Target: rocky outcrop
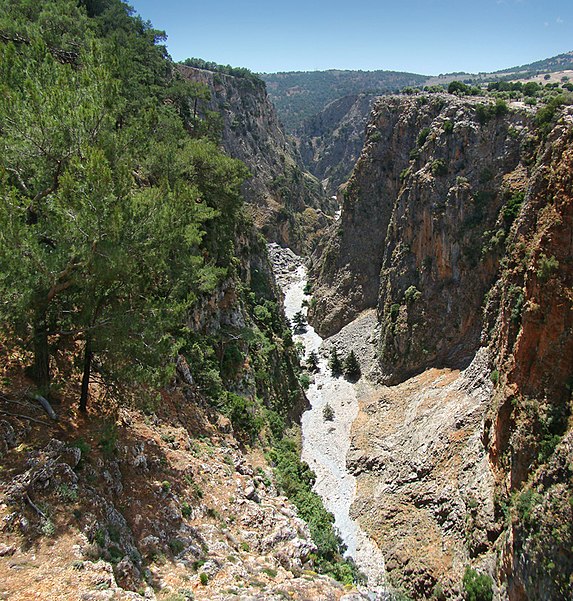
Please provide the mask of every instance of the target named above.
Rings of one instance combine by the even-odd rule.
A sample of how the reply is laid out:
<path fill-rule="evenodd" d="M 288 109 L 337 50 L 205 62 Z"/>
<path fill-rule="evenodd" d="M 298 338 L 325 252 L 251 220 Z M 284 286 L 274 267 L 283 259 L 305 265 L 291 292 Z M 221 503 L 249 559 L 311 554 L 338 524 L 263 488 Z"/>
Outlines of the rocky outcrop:
<path fill-rule="evenodd" d="M 311 274 L 317 282 L 316 301 L 311 317 L 324 335 L 333 333 L 364 309 L 377 307 L 380 325 L 379 358 L 385 381 L 395 381 L 429 365 L 457 367 L 467 365 L 478 347 L 481 329 L 480 310 L 484 295 L 494 281 L 498 265 L 496 252 L 487 248 L 486 232 L 504 228 L 503 207 L 526 184 L 527 172 L 525 152 L 530 116 L 521 110 L 512 110 L 500 117 L 491 112 L 484 118 L 480 103 L 447 95 L 383 98 L 375 105 L 363 153 L 349 182 L 340 194 L 343 207 L 341 218 L 328 240 L 314 256 Z"/>
<path fill-rule="evenodd" d="M 328 223 L 327 213 L 332 213 L 333 205 L 328 199 L 317 179 L 306 170 L 293 142 L 284 133 L 277 118 L 274 108 L 267 95 L 264 82 L 255 78 L 237 77 L 181 65 L 177 69 L 186 80 L 206 85 L 210 92 L 210 100 L 202 100 L 197 103 L 197 110 L 201 117 L 210 112 L 221 115 L 222 121 L 221 143 L 229 156 L 242 160 L 250 170 L 252 177 L 244 184 L 243 193 L 256 225 L 268 239 L 302 252 L 311 248 L 315 238 Z"/>
<path fill-rule="evenodd" d="M 357 479 L 357 490 L 351 513 L 374 539 L 384 555 L 389 578 L 393 585 L 405 589 L 415 599 L 431 598 L 439 590 L 450 599 L 458 592 L 465 565 L 488 549 L 489 543 L 500 535 L 501 525 L 496 519 L 493 502 L 495 479 L 481 440 L 481 430 L 492 386 L 489 376 L 488 358 L 485 350 L 478 354 L 469 368 L 462 373 L 446 369 L 431 369 L 397 386 L 378 389 L 361 398 L 361 410 L 353 428 L 352 445 L 346 463 Z M 480 566 L 491 568 L 491 557 L 480 557 Z"/>
<path fill-rule="evenodd" d="M 0 525 L 3 539 L 0 548 L 0 592 L 18 601 L 36 598 L 47 601 L 60 596 L 67 599 L 140 601 L 169 598 L 206 600 L 251 599 L 341 599 L 360 601 L 364 596 L 312 571 L 315 547 L 306 524 L 289 501 L 278 494 L 272 480 L 272 473 L 259 452 L 242 451 L 233 436 L 210 424 L 201 408 L 191 406 L 178 392 L 164 395 L 162 411 L 150 417 L 129 409 L 122 409 L 115 422 L 93 420 L 81 427 L 79 438 L 71 445 L 59 439 L 46 440 L 49 428 L 35 428 L 28 433 L 15 423 L 14 434 L 20 446 L 3 457 L 11 472 L 0 479 Z M 61 406 L 63 418 L 67 420 L 71 408 Z"/>
<path fill-rule="evenodd" d="M 363 93 L 356 95 L 349 95 L 331 102 L 325 109 L 305 121 L 297 135 L 298 145 L 302 159 L 307 169 L 320 180 L 328 195 L 335 195 L 339 186 L 349 178 L 353 168 L 359 157 L 365 141 L 365 133 L 373 101 L 376 97 L 372 94 Z"/>

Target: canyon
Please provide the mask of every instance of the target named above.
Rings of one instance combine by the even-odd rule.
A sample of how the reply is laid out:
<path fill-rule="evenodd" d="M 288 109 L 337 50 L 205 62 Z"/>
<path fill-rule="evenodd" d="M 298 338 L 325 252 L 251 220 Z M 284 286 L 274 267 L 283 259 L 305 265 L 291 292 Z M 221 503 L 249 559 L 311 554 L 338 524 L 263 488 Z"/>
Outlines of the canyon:
<path fill-rule="evenodd" d="M 106 0 L 76 13 L 77 29 L 116 49 L 116 34 L 133 45 L 106 63 L 115 83 L 91 64 L 93 48 L 74 45 L 54 30 L 44 43 L 42 24 L 56 18 L 39 5 L 25 15 L 26 35 L 38 35 L 38 48 L 15 30 L 0 36 L 1 59 L 27 67 L 13 71 L 0 108 L 6 190 L 0 212 L 2 247 L 0 357 L 0 597 L 13 600 L 46 599 L 191 601 L 200 600 L 400 601 L 405 600 L 562 601 L 573 597 L 573 100 L 564 93 L 543 87 L 533 102 L 487 91 L 416 89 L 378 97 L 395 86 L 424 84 L 426 77 L 383 71 L 384 89 L 358 90 L 351 71 L 315 75 L 325 89 L 290 94 L 288 73 L 262 79 L 246 70 L 173 64 L 158 42 L 162 37 L 115 0 Z M 28 142 L 42 136 L 47 121 L 60 143 L 61 160 L 29 161 Z M 133 241 L 130 253 L 148 261 L 119 272 L 116 260 L 100 264 L 108 239 Z M 125 83 L 116 105 L 101 102 L 101 131 L 90 129 L 94 87 Z M 143 372 L 150 350 L 162 350 L 148 379 L 129 381 L 130 368 Z M 287 136 L 271 100 L 278 92 L 293 96 L 280 110 L 296 137 Z M 36 123 L 29 89 L 52 99 Z M 41 389 L 34 374 L 40 347 L 51 384 Z M 34 305 L 43 289 L 33 258 L 49 275 L 45 304 Z M 357 359 L 359 370 L 336 369 L 333 356 Z M 53 3 L 62 13 L 62 32 L 70 27 L 68 0 Z M 73 127 L 80 131 L 78 149 L 65 146 Z M 140 332 L 130 332 L 128 321 L 140 309 Z M 190 266 L 179 281 L 169 280 L 179 264 Z M 74 119 L 70 126 L 56 109 L 66 105 Z M 104 208 L 82 224 L 96 200 Z M 80 391 L 89 395 L 89 406 L 76 406 Z M 154 217 L 158 229 L 138 229 Z M 146 331 L 146 320 L 164 328 Z"/>

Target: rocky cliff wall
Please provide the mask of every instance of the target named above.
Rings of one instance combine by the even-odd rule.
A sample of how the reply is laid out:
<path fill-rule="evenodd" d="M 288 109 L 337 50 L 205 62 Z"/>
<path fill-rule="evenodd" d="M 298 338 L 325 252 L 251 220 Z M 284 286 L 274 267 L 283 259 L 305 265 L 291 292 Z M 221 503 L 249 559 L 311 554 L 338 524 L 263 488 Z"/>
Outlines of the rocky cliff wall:
<path fill-rule="evenodd" d="M 534 115 L 518 106 L 488 105 L 485 99 L 468 100 L 445 96 L 384 98 L 375 106 L 364 151 L 343 194 L 343 214 L 311 261 L 315 284 L 312 318 L 322 333 L 334 332 L 365 308 L 377 308 L 377 324 L 367 336 L 378 341 L 376 367 L 363 370 L 387 384 L 361 402 L 361 412 L 355 424 L 348 465 L 358 478 L 354 515 L 384 551 L 391 580 L 403 586 L 414 599 L 457 598 L 463 592 L 462 577 L 468 565 L 489 576 L 494 600 L 570 599 L 573 594 L 573 492 L 571 396 L 573 369 L 573 109 L 566 107 L 557 114 L 550 128 L 537 128 Z"/>
<path fill-rule="evenodd" d="M 332 102 L 323 110 L 305 121 L 297 134 L 298 145 L 302 159 L 307 169 L 320 180 L 329 195 L 336 195 L 339 186 L 349 178 L 353 168 L 359 157 L 365 141 L 365 135 L 372 104 L 376 97 L 372 94 L 362 94 L 345 96 Z"/>
<path fill-rule="evenodd" d="M 221 142 L 227 154 L 244 162 L 253 176 L 244 184 L 243 193 L 257 226 L 268 239 L 292 248 L 299 253 L 310 249 L 315 238 L 329 222 L 325 213 L 332 213 L 333 203 L 329 201 L 317 179 L 306 170 L 292 140 L 286 136 L 281 127 L 274 108 L 267 95 L 264 82 L 253 79 L 237 77 L 186 66 L 178 65 L 178 69 L 185 79 L 207 85 L 210 92 L 210 100 L 198 102 L 198 112 L 202 115 L 209 110 L 222 116 L 222 133 Z"/>
<path fill-rule="evenodd" d="M 573 382 L 573 110 L 568 109 L 538 150 L 521 213 L 509 238 L 501 276 L 490 293 L 486 313 L 489 319 L 484 330 L 484 339 L 495 352 L 492 376 L 497 385 L 486 424 L 485 442 L 498 477 L 498 510 L 510 515 L 506 533 L 500 541 L 503 574 L 510 599 L 569 599 L 573 593 L 573 561 L 571 551 L 573 540 L 573 441 L 571 425 L 571 389 Z"/>
<path fill-rule="evenodd" d="M 503 116 L 480 117 L 479 102 L 446 95 L 384 98 L 375 104 L 364 149 L 353 174 L 341 195 L 343 205 L 342 216 L 333 233 L 314 256 L 312 274 L 317 281 L 315 316 L 321 316 L 318 328 L 324 335 L 336 331 L 363 309 L 377 307 L 380 322 L 379 359 L 386 381 L 395 381 L 429 365 L 464 366 L 478 348 L 481 329 L 480 309 L 485 293 L 493 283 L 497 269 L 496 249 L 486 249 L 486 232 L 504 229 L 503 206 L 520 191 L 527 179 L 526 151 L 530 118 L 526 111 L 514 110 Z"/>

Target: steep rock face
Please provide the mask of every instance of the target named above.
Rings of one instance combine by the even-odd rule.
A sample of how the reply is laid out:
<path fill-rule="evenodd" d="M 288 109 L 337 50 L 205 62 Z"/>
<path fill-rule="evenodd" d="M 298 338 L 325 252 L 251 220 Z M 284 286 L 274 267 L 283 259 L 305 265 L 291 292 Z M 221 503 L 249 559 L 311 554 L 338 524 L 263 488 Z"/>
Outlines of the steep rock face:
<path fill-rule="evenodd" d="M 496 350 L 494 379 L 499 381 L 490 411 L 486 438 L 492 463 L 498 475 L 498 497 L 512 509 L 512 517 L 504 543 L 502 569 L 507 580 L 510 599 L 569 599 L 573 593 L 573 563 L 570 550 L 573 543 L 573 486 L 571 412 L 571 389 L 573 369 L 573 112 L 570 108 L 540 148 L 521 214 L 508 241 L 508 253 L 502 276 L 490 294 L 486 313 L 489 318 L 485 332 L 491 332 L 490 347 Z"/>
<path fill-rule="evenodd" d="M 361 410 L 354 427 L 348 465 L 358 479 L 353 514 L 385 553 L 391 580 L 403 586 L 415 599 L 460 598 L 464 571 L 468 565 L 490 576 L 494 599 L 503 601 L 564 600 L 573 597 L 573 490 L 571 398 L 573 361 L 573 109 L 565 107 L 547 137 L 535 127 L 533 116 L 516 107 L 483 109 L 483 100 L 388 98 L 376 105 L 365 149 L 344 194 L 343 212 L 329 238 L 313 257 L 316 301 L 313 314 L 316 323 L 322 310 L 327 314 L 321 329 L 332 332 L 367 307 L 377 307 L 378 324 L 367 335 L 379 337 L 377 367 L 363 370 L 389 384 L 361 400 Z M 452 368 L 469 365 L 462 373 Z"/>
<path fill-rule="evenodd" d="M 375 96 L 371 94 L 362 94 L 346 96 L 332 102 L 321 112 L 305 121 L 298 133 L 298 144 L 302 159 L 307 169 L 321 181 L 328 195 L 336 194 L 338 187 L 348 179 L 364 145 L 366 127 Z"/>
<path fill-rule="evenodd" d="M 312 316 L 321 315 L 320 332 L 330 335 L 363 309 L 377 307 L 381 327 L 379 357 L 384 377 L 389 383 L 430 365 L 466 366 L 478 347 L 481 328 L 480 309 L 484 295 L 493 282 L 497 270 L 496 249 L 482 251 L 484 232 L 503 226 L 500 210 L 510 197 L 524 185 L 527 171 L 523 161 L 529 116 L 516 110 L 504 116 L 480 115 L 479 102 L 440 95 L 383 98 L 375 105 L 364 150 L 354 172 L 343 193 L 343 208 L 341 220 L 325 245 L 315 253 L 312 275 L 317 279 L 316 304 Z"/>
<path fill-rule="evenodd" d="M 222 115 L 222 145 L 228 154 L 243 161 L 248 167 L 253 176 L 244 184 L 243 193 L 246 201 L 250 206 L 256 224 L 268 239 L 302 252 L 311 248 L 314 237 L 327 225 L 328 220 L 323 211 L 331 212 L 332 207 L 315 177 L 306 171 L 296 148 L 281 128 L 273 106 L 267 95 L 264 82 L 178 65 L 178 69 L 185 79 L 204 84 L 210 89 L 211 97 L 209 101 L 200 101 L 198 112 L 212 111 Z"/>

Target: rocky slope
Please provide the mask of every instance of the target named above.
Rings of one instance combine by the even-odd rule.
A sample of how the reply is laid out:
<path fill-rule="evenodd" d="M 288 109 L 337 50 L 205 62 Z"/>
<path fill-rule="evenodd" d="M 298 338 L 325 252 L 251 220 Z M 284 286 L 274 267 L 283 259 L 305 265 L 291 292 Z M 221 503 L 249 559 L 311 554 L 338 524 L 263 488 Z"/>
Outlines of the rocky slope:
<path fill-rule="evenodd" d="M 210 99 L 199 101 L 197 111 L 202 115 L 209 111 L 222 116 L 222 144 L 228 155 L 241 160 L 248 166 L 252 176 L 245 184 L 243 190 L 245 200 L 250 206 L 256 225 L 268 239 L 302 252 L 312 247 L 312 241 L 328 223 L 325 213 L 332 213 L 333 204 L 325 195 L 320 183 L 306 170 L 294 145 L 281 128 L 273 106 L 267 95 L 264 82 L 255 78 L 237 77 L 178 64 L 178 70 L 186 80 L 205 84 L 210 92 Z"/>
<path fill-rule="evenodd" d="M 356 95 L 350 95 L 331 102 L 324 110 L 306 120 L 297 133 L 298 145 L 302 159 L 307 169 L 320 180 L 328 195 L 335 195 L 339 186 L 348 179 L 364 145 L 366 127 L 375 95 L 363 93 Z"/>
<path fill-rule="evenodd" d="M 244 287 L 250 286 L 251 296 L 243 295 L 236 277 L 229 277 L 197 307 L 188 323 L 197 343 L 189 345 L 177 360 L 177 375 L 165 389 L 109 389 L 98 381 L 91 386 L 91 406 L 89 416 L 77 411 L 78 381 L 64 354 L 58 358 L 57 390 L 52 399 L 58 420 L 50 422 L 39 405 L 26 396 L 33 385 L 22 372 L 23 356 L 2 346 L 0 433 L 0 526 L 3 532 L 0 547 L 0 596 L 16 600 L 59 598 L 73 600 L 183 600 L 277 599 L 358 601 L 365 598 L 353 588 L 316 573 L 316 547 L 307 524 L 299 518 L 296 508 L 278 491 L 272 466 L 265 454 L 274 435 L 269 428 L 283 430 L 288 423 L 294 432 L 306 401 L 296 377 L 293 350 L 275 332 L 268 341 L 264 321 L 272 322 L 284 337 L 285 324 L 275 306 L 277 298 L 264 246 L 246 232 L 238 242 L 245 254 L 237 266 Z M 271 426 L 261 417 L 274 413 Z M 204 363 L 211 353 L 215 362 Z"/>
<path fill-rule="evenodd" d="M 466 100 L 444 95 L 382 98 L 374 108 L 363 153 L 347 186 L 341 191 L 342 215 L 312 259 L 315 296 L 311 313 L 314 326 L 324 334 L 334 333 L 366 309 L 376 308 L 377 322 L 364 337 L 376 343 L 377 355 L 365 371 L 384 385 L 360 399 L 361 411 L 354 426 L 348 465 L 358 479 L 353 515 L 384 552 L 391 582 L 404 587 L 414 599 L 457 598 L 468 565 L 489 576 L 493 597 L 500 600 L 569 599 L 573 592 L 571 430 L 571 378 L 573 374 L 572 181 L 573 111 L 567 106 L 558 113 L 550 131 L 537 128 L 533 114 L 518 106 L 495 105 L 486 99 Z"/>
<path fill-rule="evenodd" d="M 59 598 L 73 600 L 211 599 L 318 599 L 353 598 L 339 583 L 313 573 L 311 555 L 315 549 L 306 524 L 297 517 L 296 509 L 273 488 L 271 471 L 261 454 L 240 449 L 228 420 L 209 421 L 209 413 L 189 403 L 179 392 L 163 395 L 163 408 L 152 415 L 125 408 L 113 419 L 94 418 L 89 422 L 78 421 L 71 407 L 59 406 L 60 426 L 1 420 L 3 465 L 0 508 L 3 534 L 0 550 L 0 594 L 15 600 Z M 19 410 L 42 420 L 31 405 Z M 73 429 L 72 441 L 65 431 Z"/>

